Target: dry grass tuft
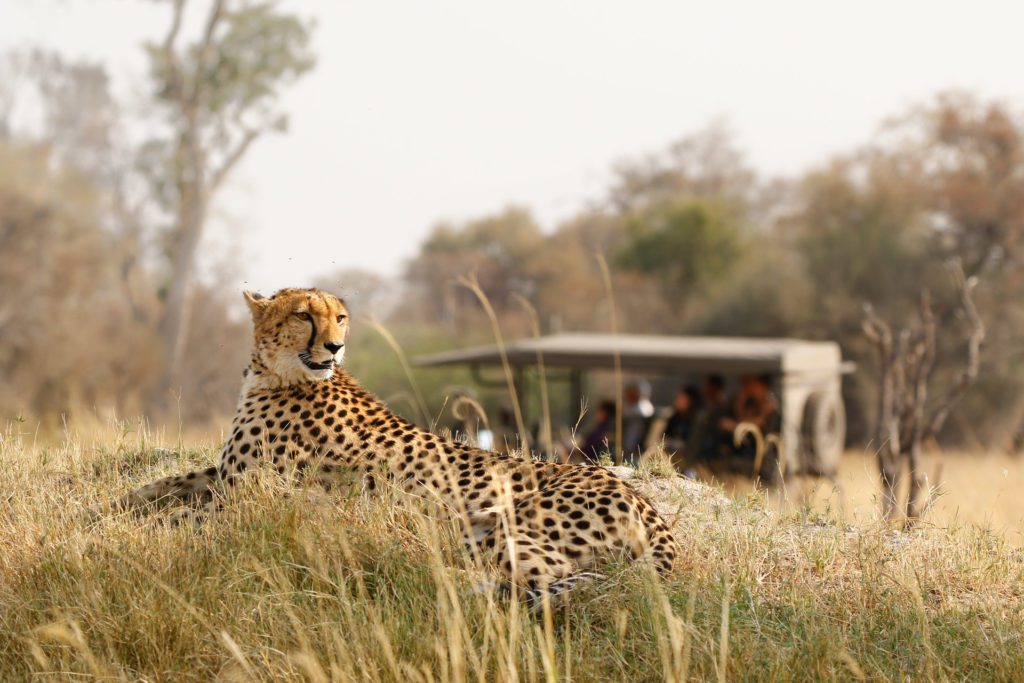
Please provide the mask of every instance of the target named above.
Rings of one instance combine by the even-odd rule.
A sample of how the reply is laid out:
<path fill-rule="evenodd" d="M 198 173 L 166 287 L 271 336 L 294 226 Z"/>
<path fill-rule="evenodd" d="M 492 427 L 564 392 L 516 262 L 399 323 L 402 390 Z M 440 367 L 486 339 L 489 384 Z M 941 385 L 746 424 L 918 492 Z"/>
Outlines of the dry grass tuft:
<path fill-rule="evenodd" d="M 815 514 L 768 512 L 757 495 L 734 503 L 709 487 L 660 476 L 637 476 L 636 482 L 675 524 L 682 551 L 678 573 L 666 583 L 654 582 L 643 567 L 611 567 L 608 583 L 581 588 L 568 609 L 536 620 L 470 588 L 480 578 L 459 549 L 451 526 L 435 522 L 429 511 L 387 495 L 376 499 L 302 491 L 286 496 L 274 481 L 254 482 L 219 516 L 198 529 L 162 526 L 153 519 L 118 516 L 91 522 L 84 511 L 159 474 L 205 465 L 215 457 L 215 446 L 159 453 L 147 435 L 137 432 L 90 445 L 72 439 L 52 448 L 33 446 L 8 433 L 0 443 L 0 495 L 6 503 L 0 521 L 0 665 L 4 680 L 171 680 L 452 681 L 475 680 L 758 680 L 957 678 L 1020 680 L 1024 675 L 1023 556 L 998 535 L 968 526 L 900 532 L 878 525 L 851 528 Z"/>

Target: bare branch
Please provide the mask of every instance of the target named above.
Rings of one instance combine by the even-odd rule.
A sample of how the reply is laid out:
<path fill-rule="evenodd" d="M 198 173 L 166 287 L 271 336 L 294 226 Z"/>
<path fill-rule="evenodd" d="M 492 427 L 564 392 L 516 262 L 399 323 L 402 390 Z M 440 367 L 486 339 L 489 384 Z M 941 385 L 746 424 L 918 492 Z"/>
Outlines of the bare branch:
<path fill-rule="evenodd" d="M 181 65 L 174 47 L 181 28 L 185 6 L 188 0 L 173 0 L 173 12 L 171 25 L 163 43 L 163 50 L 169 71 L 169 94 L 180 101 L 183 91 L 182 85 L 183 81 Z"/>
<path fill-rule="evenodd" d="M 974 277 L 966 279 L 958 263 L 950 266 L 959 291 L 959 307 L 972 326 L 968 344 L 966 365 L 957 382 L 951 387 L 930 418 L 926 416 L 929 388 L 937 356 L 937 322 L 929 292 L 925 290 L 921 295 L 918 324 L 901 328 L 894 339 L 890 325 L 880 319 L 869 304 L 864 306 L 865 316 L 862 325 L 865 335 L 875 343 L 880 360 L 880 374 L 878 388 L 877 456 L 883 485 L 882 511 L 886 519 L 895 519 L 900 486 L 905 469 L 909 469 L 910 483 L 904 514 L 908 526 L 916 521 L 928 504 L 927 480 L 921 468 L 922 441 L 935 436 L 953 407 L 977 377 L 985 328 L 974 304 L 972 293 L 977 281 Z"/>
<path fill-rule="evenodd" d="M 863 307 L 865 316 L 862 327 L 866 336 L 872 341 L 881 347 L 880 351 L 888 355 L 891 349 L 891 330 L 887 323 L 878 316 L 871 303 L 865 303 Z"/>
<path fill-rule="evenodd" d="M 954 262 L 949 265 L 953 276 L 959 287 L 961 307 L 971 327 L 967 348 L 967 356 L 965 366 L 956 383 L 952 385 L 943 400 L 939 404 L 932 416 L 925 434 L 926 438 L 934 437 L 942 427 L 951 410 L 977 378 L 980 364 L 980 351 L 986 335 L 986 329 L 973 300 L 973 291 L 978 281 L 977 277 L 965 278 L 960 262 Z"/>
<path fill-rule="evenodd" d="M 207 196 L 212 196 L 216 192 L 233 169 L 244 156 L 252 144 L 264 131 L 260 129 L 247 129 L 242 138 L 233 149 L 226 157 L 219 167 L 211 173 L 209 186 L 207 192 Z"/>
<path fill-rule="evenodd" d="M 893 379 L 894 407 L 894 414 L 902 419 L 909 403 L 907 393 L 907 359 L 909 355 L 908 349 L 910 346 L 911 334 L 908 329 L 902 328 L 896 338 L 896 343 L 892 351 L 890 362 L 891 372 Z"/>
<path fill-rule="evenodd" d="M 207 72 L 214 45 L 214 35 L 218 26 L 224 15 L 224 0 L 214 0 L 208 17 L 199 49 L 195 76 L 190 100 L 194 103 L 199 100 L 206 72 Z"/>
<path fill-rule="evenodd" d="M 922 328 L 919 335 L 916 349 L 911 360 L 914 378 L 913 387 L 913 395 L 910 399 L 911 411 L 911 444 L 919 444 L 925 433 L 925 407 L 927 403 L 928 387 L 934 366 L 936 351 L 936 321 L 932 307 L 930 294 L 927 289 L 921 293 L 920 312 Z"/>
<path fill-rule="evenodd" d="M 892 334 L 890 326 L 879 317 L 870 303 L 864 303 L 865 318 L 862 324 L 865 335 L 875 343 L 879 359 L 880 371 L 875 440 L 879 449 L 878 454 L 881 459 L 889 460 L 899 452 L 899 425 L 896 408 L 898 385 L 896 362 L 898 356 L 894 354 Z"/>

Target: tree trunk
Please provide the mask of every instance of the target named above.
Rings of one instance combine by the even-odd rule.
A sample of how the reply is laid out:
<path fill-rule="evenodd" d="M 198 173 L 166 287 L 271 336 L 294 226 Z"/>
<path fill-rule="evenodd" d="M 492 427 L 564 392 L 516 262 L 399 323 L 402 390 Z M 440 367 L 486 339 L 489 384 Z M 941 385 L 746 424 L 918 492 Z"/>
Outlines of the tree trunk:
<path fill-rule="evenodd" d="M 899 505 L 899 489 L 901 481 L 901 467 L 902 463 L 898 456 L 894 457 L 883 449 L 878 456 L 882 487 L 882 516 L 887 522 L 895 519 Z"/>
<path fill-rule="evenodd" d="M 176 232 L 178 237 L 169 287 L 162 317 L 158 328 L 162 344 L 162 374 L 151 406 L 157 411 L 164 412 L 174 391 L 180 387 L 180 368 L 187 336 L 190 308 L 190 288 L 194 272 L 195 257 L 201 237 L 206 214 L 206 195 L 202 152 L 199 147 L 197 125 L 193 114 L 187 117 L 186 129 L 182 134 L 181 146 L 185 160 L 178 181 L 180 190 Z"/>
<path fill-rule="evenodd" d="M 910 478 L 910 483 L 906 508 L 906 521 L 908 526 L 917 521 L 923 514 L 928 501 L 926 481 L 925 475 L 920 462 L 920 441 L 916 441 L 911 447 L 907 455 Z"/>

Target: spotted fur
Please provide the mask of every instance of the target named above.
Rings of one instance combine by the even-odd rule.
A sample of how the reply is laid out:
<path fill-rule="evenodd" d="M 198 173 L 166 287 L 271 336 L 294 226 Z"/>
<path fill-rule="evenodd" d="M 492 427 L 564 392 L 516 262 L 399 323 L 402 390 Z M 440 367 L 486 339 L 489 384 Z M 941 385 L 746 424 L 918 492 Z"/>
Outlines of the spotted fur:
<path fill-rule="evenodd" d="M 252 359 L 246 370 L 236 414 L 216 467 L 160 480 L 134 492 L 127 501 L 135 505 L 165 498 L 211 498 L 212 487 L 221 486 L 228 495 L 245 471 L 273 469 L 280 474 L 293 469 L 327 487 L 355 478 L 371 493 L 386 482 L 402 491 L 433 500 L 464 522 L 464 541 L 484 564 L 523 589 L 528 600 L 537 601 L 542 593 L 558 596 L 609 558 L 626 557 L 650 562 L 661 574 L 672 570 L 677 548 L 668 527 L 651 503 L 608 470 L 597 466 L 554 463 L 504 455 L 449 441 L 418 427 L 394 413 L 339 366 L 348 330 L 348 312 L 342 300 L 319 290 L 286 289 L 268 299 L 246 293 L 256 332 Z"/>

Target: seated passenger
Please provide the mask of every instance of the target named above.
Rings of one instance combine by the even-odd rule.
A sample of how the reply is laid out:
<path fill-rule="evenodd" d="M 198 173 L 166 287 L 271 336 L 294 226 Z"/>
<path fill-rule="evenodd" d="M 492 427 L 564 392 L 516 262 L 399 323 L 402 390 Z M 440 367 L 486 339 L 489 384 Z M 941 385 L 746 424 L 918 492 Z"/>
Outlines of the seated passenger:
<path fill-rule="evenodd" d="M 622 433 L 624 460 L 629 463 L 636 463 L 643 450 L 645 441 L 655 410 L 650 398 L 651 388 L 648 382 L 641 380 L 627 385 L 624 393 Z"/>
<path fill-rule="evenodd" d="M 729 415 L 724 379 L 719 375 L 709 375 L 704 381 L 701 392 L 701 404 L 695 416 L 689 442 L 686 447 L 684 469 L 700 462 L 712 460 L 721 456 L 728 445 L 731 433 L 722 427 L 722 421 Z"/>
<path fill-rule="evenodd" d="M 771 390 L 771 377 L 767 375 L 755 376 L 749 375 L 741 378 L 741 386 L 734 400 L 733 417 L 724 419 L 722 423 L 723 427 L 732 431 L 741 423 L 748 423 L 757 427 L 763 436 L 779 433 L 781 426 L 781 414 L 779 410 L 778 403 Z M 766 441 L 759 476 L 766 481 L 771 481 L 776 474 L 777 462 L 777 454 L 774 447 Z M 735 451 L 739 458 L 748 462 L 757 458 L 757 445 L 754 436 L 747 436 Z"/>
<path fill-rule="evenodd" d="M 603 400 L 598 405 L 594 415 L 593 423 L 578 446 L 578 450 L 590 461 L 597 462 L 601 455 L 610 452 L 610 441 L 614 439 L 615 421 L 615 412 L 616 408 L 615 401 Z"/>
<path fill-rule="evenodd" d="M 673 412 L 666 423 L 663 436 L 665 449 L 670 453 L 675 453 L 683 451 L 690 440 L 698 410 L 699 398 L 698 390 L 692 386 L 685 386 L 678 389 L 673 406 Z"/>
<path fill-rule="evenodd" d="M 754 425 L 765 435 L 777 432 L 779 428 L 779 410 L 777 401 L 771 391 L 771 377 L 766 375 L 757 376 L 751 375 L 741 377 L 741 385 L 733 402 L 733 409 L 732 416 L 722 419 L 721 426 L 726 430 L 733 431 L 739 423 L 749 423 Z"/>

